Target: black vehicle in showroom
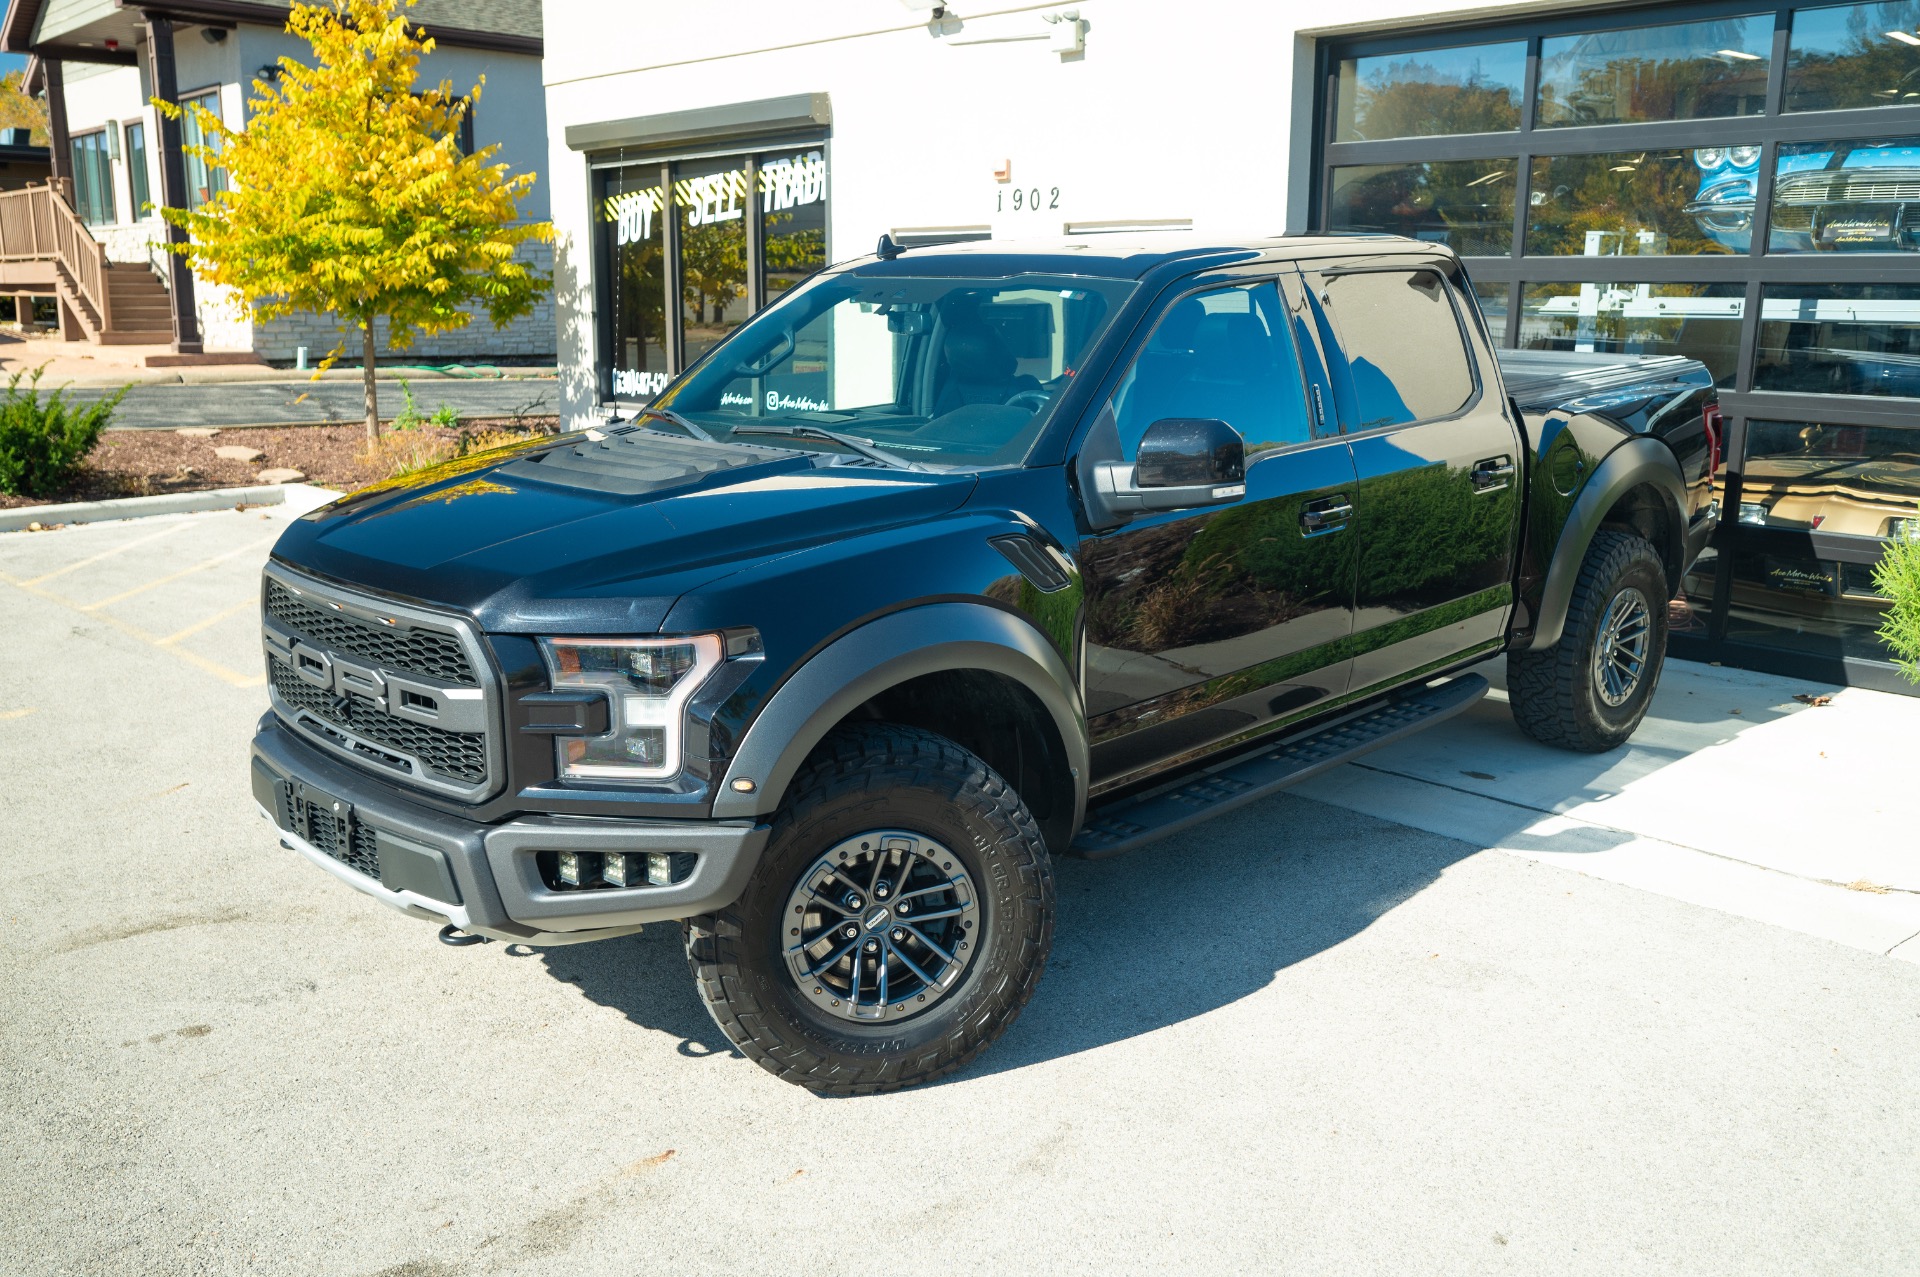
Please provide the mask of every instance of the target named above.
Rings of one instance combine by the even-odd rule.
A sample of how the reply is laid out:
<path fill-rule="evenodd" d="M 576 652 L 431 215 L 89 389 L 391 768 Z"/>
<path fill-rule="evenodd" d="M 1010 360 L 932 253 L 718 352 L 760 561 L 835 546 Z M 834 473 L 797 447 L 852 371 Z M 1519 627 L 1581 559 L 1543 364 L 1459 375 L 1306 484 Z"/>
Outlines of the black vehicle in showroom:
<path fill-rule="evenodd" d="M 270 707 L 252 743 L 253 792 L 289 847 L 362 892 L 442 927 L 442 937 L 550 945 L 612 938 L 677 919 L 706 1004 L 739 1050 L 777 1075 L 824 1093 L 870 1093 L 925 1082 L 968 1062 L 1016 1018 L 1044 968 L 1055 922 L 1051 856 L 1122 853 L 1460 712 L 1488 690 L 1474 665 L 1505 655 L 1516 722 L 1541 742 L 1591 752 L 1620 746 L 1644 716 L 1664 659 L 1668 601 L 1713 528 L 1719 417 L 1710 376 L 1695 360 L 1494 351 L 1459 262 L 1445 247 L 1390 237 L 1285 237 L 1229 242 L 1179 235 L 881 249 L 800 285 L 689 369 L 636 418 L 472 457 L 354 494 L 299 519 L 276 545 L 262 585 Z"/>

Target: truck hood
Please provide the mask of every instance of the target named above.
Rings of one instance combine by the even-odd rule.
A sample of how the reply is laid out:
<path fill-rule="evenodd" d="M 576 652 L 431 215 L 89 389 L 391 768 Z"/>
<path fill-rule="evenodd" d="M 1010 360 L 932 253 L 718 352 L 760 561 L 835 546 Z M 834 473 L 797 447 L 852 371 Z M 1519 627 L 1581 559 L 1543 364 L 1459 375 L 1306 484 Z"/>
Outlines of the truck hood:
<path fill-rule="evenodd" d="M 962 505 L 976 484 L 973 474 L 891 470 L 828 455 L 739 444 L 709 444 L 646 430 L 578 434 L 478 455 L 361 491 L 298 519 L 274 548 L 276 560 L 354 588 L 455 609 L 472 615 L 487 631 L 505 633 L 646 633 L 658 630 L 674 601 L 689 590 L 773 557 L 860 533 L 937 517 Z"/>

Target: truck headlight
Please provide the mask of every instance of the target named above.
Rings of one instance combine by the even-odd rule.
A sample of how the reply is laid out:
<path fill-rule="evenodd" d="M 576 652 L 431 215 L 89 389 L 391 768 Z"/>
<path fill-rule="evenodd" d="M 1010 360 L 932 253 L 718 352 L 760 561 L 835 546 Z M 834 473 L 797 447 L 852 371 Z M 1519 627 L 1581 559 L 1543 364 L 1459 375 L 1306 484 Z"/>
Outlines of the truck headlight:
<path fill-rule="evenodd" d="M 671 638 L 543 638 L 540 642 L 554 689 L 601 690 L 609 700 L 609 731 L 600 737 L 556 737 L 557 768 L 563 778 L 656 779 L 674 776 L 682 769 L 685 705 L 723 660 L 724 648 L 720 635 L 705 634 Z"/>

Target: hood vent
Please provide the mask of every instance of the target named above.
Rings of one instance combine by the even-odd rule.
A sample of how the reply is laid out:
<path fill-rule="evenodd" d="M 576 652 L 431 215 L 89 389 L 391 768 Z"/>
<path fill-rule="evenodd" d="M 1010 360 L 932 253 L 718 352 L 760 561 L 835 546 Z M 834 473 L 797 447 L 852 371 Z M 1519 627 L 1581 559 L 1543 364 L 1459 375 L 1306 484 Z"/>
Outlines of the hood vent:
<path fill-rule="evenodd" d="M 515 460 L 501 467 L 496 473 L 556 485 L 622 495 L 642 495 L 699 486 L 746 467 L 788 462 L 784 469 L 802 469 L 811 464 L 809 453 L 754 445 L 704 441 L 633 426 L 591 433 L 586 440 Z"/>

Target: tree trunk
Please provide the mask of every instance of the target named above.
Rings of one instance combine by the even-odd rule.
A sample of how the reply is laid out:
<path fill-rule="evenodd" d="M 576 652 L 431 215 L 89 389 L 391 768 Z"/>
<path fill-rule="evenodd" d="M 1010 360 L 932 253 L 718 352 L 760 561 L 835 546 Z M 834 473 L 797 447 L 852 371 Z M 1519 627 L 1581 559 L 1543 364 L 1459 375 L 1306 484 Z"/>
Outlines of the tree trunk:
<path fill-rule="evenodd" d="M 363 326 L 363 373 L 366 437 L 369 442 L 378 441 L 380 430 L 377 402 L 376 375 L 376 347 L 372 321 L 368 320 Z"/>

